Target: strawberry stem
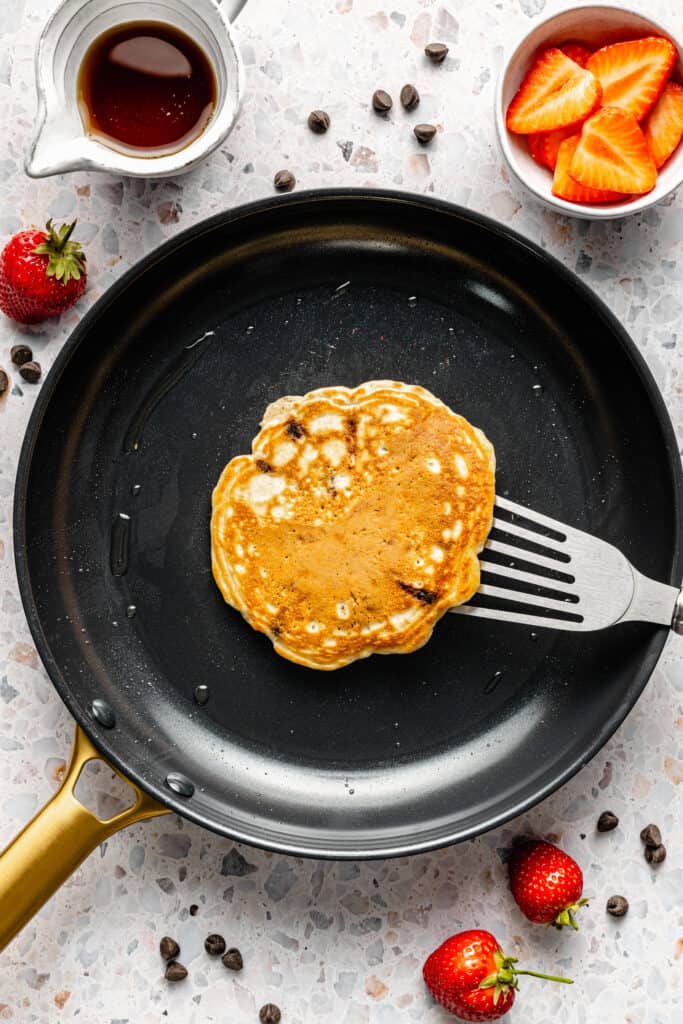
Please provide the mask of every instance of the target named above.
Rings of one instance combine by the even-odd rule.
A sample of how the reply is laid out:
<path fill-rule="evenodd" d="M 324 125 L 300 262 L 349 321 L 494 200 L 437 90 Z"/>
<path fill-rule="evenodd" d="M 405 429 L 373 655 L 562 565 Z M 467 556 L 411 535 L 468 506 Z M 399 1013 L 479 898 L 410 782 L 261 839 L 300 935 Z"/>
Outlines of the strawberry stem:
<path fill-rule="evenodd" d="M 573 979 L 570 979 L 558 976 L 554 976 L 529 970 L 513 970 L 514 975 L 526 975 L 558 983 L 573 984 Z"/>
<path fill-rule="evenodd" d="M 518 989 L 518 976 L 525 975 L 558 983 L 573 984 L 573 980 L 558 976 L 554 976 L 529 970 L 519 970 L 514 965 L 519 961 L 514 957 L 506 957 L 500 950 L 496 950 L 493 955 L 496 968 L 496 971 L 485 977 L 479 984 L 479 989 L 495 988 L 496 994 L 504 993 L 512 989 Z M 494 998 L 494 1004 L 498 1001 Z"/>
<path fill-rule="evenodd" d="M 56 236 L 55 246 L 58 252 L 63 251 L 76 225 L 77 221 L 75 220 L 67 225 L 63 225 Z M 52 234 L 52 222 L 50 219 L 47 225 L 48 233 Z"/>

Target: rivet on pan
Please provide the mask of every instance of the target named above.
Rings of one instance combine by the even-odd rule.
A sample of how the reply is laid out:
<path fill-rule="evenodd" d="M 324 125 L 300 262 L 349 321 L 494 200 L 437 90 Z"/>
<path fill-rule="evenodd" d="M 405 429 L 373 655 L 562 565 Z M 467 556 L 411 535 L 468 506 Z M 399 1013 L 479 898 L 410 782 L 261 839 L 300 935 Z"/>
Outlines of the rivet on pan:
<path fill-rule="evenodd" d="M 116 723 L 116 717 L 114 712 L 110 705 L 103 699 L 97 698 L 92 701 L 91 706 L 91 712 L 96 721 L 103 727 L 109 729 L 113 728 Z"/>
<path fill-rule="evenodd" d="M 180 796 L 189 798 L 193 795 L 195 789 L 194 785 L 187 777 L 180 773 L 176 772 L 171 772 L 166 776 L 165 783 L 167 787 Z"/>
<path fill-rule="evenodd" d="M 199 684 L 194 691 L 194 699 L 199 706 L 205 706 L 209 699 L 209 690 L 208 686 L 204 684 Z"/>

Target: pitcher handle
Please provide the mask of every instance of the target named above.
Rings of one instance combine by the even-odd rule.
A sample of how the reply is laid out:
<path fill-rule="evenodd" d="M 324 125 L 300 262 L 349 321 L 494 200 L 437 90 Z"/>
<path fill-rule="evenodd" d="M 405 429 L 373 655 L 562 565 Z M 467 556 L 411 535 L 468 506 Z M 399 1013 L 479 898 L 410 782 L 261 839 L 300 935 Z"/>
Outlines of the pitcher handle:
<path fill-rule="evenodd" d="M 219 0 L 222 9 L 231 24 L 233 24 L 248 0 Z"/>

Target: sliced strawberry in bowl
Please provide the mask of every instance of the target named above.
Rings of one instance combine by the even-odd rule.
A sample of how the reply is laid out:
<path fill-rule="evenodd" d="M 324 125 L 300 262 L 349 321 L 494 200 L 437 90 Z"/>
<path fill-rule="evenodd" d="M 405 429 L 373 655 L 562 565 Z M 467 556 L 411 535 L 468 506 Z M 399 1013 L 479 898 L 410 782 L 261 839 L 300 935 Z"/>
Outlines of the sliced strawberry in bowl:
<path fill-rule="evenodd" d="M 534 160 L 540 165 L 551 171 L 555 170 L 561 143 L 566 139 L 577 134 L 580 130 L 580 125 L 572 125 L 549 132 L 537 133 L 527 136 L 529 150 Z"/>
<path fill-rule="evenodd" d="M 528 134 L 553 130 L 577 123 L 589 115 L 599 104 L 601 97 L 601 87 L 595 76 L 588 70 L 583 69 L 556 47 L 551 47 L 543 52 L 530 68 L 508 108 L 506 118 L 506 125 L 509 131 L 518 134 Z"/>
<path fill-rule="evenodd" d="M 580 130 L 580 126 L 572 125 L 550 132 L 535 133 L 527 136 L 528 147 L 532 157 L 538 164 L 554 172 L 557 161 L 558 154 L 561 143 L 570 136 L 574 135 Z"/>
<path fill-rule="evenodd" d="M 643 132 L 657 169 L 662 167 L 678 147 L 683 137 L 683 87 L 673 82 L 668 82 L 659 99 L 643 125 Z"/>
<path fill-rule="evenodd" d="M 580 131 L 580 126 L 572 125 L 542 134 L 539 146 L 541 154 L 541 159 L 545 166 L 554 171 L 556 166 L 560 147 L 563 141 Z"/>
<path fill-rule="evenodd" d="M 559 146 L 552 184 L 552 193 L 559 198 L 575 203 L 584 204 L 596 204 L 620 201 L 626 197 L 624 193 L 616 191 L 599 190 L 583 186 L 570 175 L 569 169 L 581 136 L 578 133 L 562 141 Z"/>
<path fill-rule="evenodd" d="M 527 142 L 530 154 L 535 161 L 542 166 L 548 166 L 545 160 L 544 149 L 544 143 L 545 133 L 532 133 L 527 136 Z"/>
<path fill-rule="evenodd" d="M 657 101 L 670 75 L 676 60 L 676 47 L 669 39 L 657 36 L 648 37 L 611 44 L 603 47 L 592 54 L 586 65 L 586 70 L 593 73 L 599 81 L 602 88 L 602 102 L 604 106 L 617 107 L 631 114 L 638 122 L 644 118 Z"/>
<path fill-rule="evenodd" d="M 580 184 L 587 188 L 641 195 L 649 192 L 655 187 L 657 180 L 657 170 L 643 133 L 634 117 L 620 108 L 605 106 L 585 122 L 569 168 L 570 175 Z"/>
<path fill-rule="evenodd" d="M 563 53 L 580 66 L 585 68 L 592 54 L 591 50 L 579 43 L 573 42 L 568 42 L 560 47 Z"/>

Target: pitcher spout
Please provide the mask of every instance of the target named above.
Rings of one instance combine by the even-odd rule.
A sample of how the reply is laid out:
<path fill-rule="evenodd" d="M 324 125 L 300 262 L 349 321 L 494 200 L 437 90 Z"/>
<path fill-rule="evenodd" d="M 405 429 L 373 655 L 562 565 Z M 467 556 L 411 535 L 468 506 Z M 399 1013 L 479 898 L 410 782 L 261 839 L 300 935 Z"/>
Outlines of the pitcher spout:
<path fill-rule="evenodd" d="M 26 157 L 25 168 L 27 175 L 33 178 L 40 178 L 78 169 L 84 166 L 84 147 L 86 140 L 83 135 L 74 134 L 73 125 L 56 123 L 45 117 L 37 130 Z"/>

